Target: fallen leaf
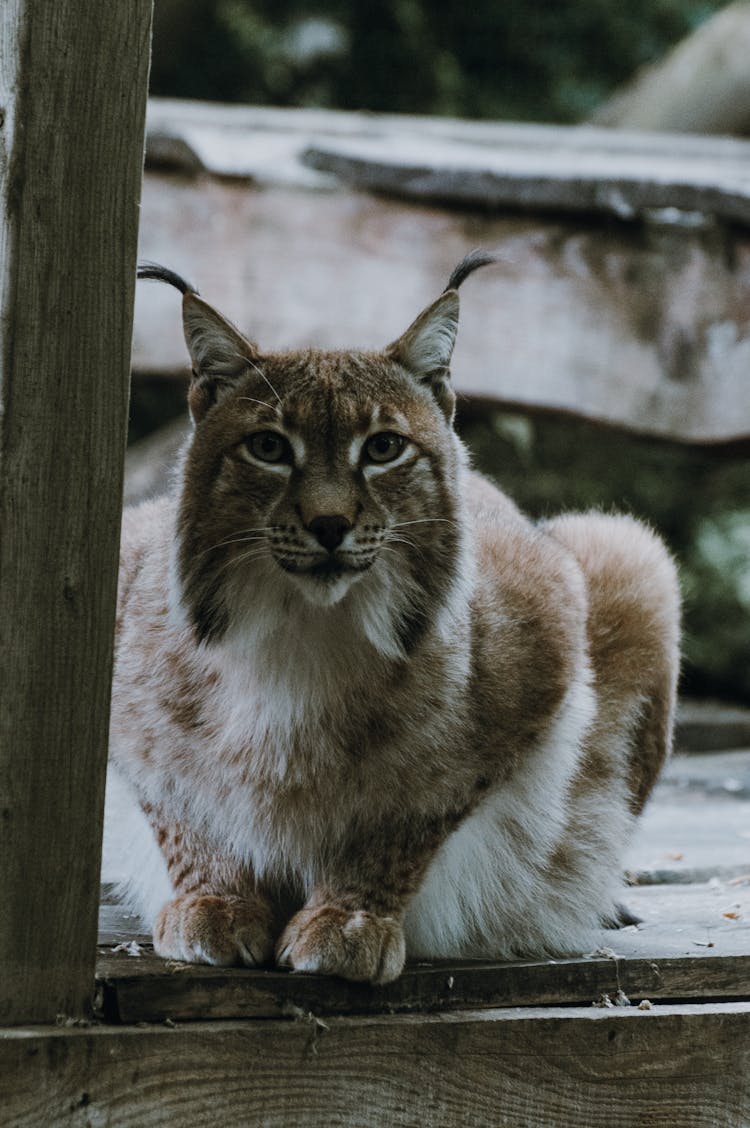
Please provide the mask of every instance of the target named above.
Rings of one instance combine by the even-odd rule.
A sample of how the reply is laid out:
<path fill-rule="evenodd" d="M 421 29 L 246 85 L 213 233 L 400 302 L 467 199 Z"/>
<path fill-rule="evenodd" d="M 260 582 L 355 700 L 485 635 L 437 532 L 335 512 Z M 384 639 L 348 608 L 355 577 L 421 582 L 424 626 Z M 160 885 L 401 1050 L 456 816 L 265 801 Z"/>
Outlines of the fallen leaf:
<path fill-rule="evenodd" d="M 723 917 L 733 920 L 737 920 L 741 919 L 741 913 L 734 911 L 727 911 L 723 913 Z"/>

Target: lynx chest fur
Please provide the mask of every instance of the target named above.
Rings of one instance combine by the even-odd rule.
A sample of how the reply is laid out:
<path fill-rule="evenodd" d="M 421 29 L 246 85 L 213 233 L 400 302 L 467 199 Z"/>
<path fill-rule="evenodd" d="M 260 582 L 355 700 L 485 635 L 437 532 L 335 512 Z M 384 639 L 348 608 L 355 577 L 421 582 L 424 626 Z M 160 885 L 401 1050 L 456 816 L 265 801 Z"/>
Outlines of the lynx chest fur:
<path fill-rule="evenodd" d="M 382 983 L 399 975 L 406 955 L 501 956 L 575 952 L 590 943 L 593 928 L 614 917 L 619 861 L 633 819 L 645 801 L 669 747 L 677 663 L 679 605 L 673 567 L 659 540 L 633 520 L 588 513 L 534 526 L 495 487 L 472 473 L 455 430 L 449 366 L 458 323 L 458 285 L 489 257 L 475 253 L 456 268 L 444 293 L 384 351 L 263 353 L 174 274 L 153 266 L 140 271 L 182 289 L 186 340 L 194 368 L 189 400 L 194 425 L 170 495 L 125 513 L 111 747 L 131 899 L 153 931 L 157 952 L 176 958 L 221 964 L 266 962 Z"/>

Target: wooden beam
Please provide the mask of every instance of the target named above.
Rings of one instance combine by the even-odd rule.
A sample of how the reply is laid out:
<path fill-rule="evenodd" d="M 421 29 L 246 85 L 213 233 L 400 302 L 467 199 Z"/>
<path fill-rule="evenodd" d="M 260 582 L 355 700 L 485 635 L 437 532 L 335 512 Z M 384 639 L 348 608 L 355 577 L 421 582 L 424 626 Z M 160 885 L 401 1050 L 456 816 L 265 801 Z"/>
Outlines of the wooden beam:
<path fill-rule="evenodd" d="M 466 1011 L 450 1014 L 319 1019 L 301 1013 L 296 1021 L 203 1022 L 175 1028 L 100 1027 L 87 1030 L 21 1030 L 0 1032 L 0 1105 L 6 1122 L 17 1128 L 81 1124 L 177 1125 L 183 1128 L 258 1126 L 265 1128 L 329 1128 L 333 1125 L 411 1128 L 539 1128 L 550 1124 L 558 1128 L 634 1128 L 744 1128 L 750 1121 L 750 1003 L 709 1006 L 688 1005 L 602 1010 L 591 1008 Z"/>
<path fill-rule="evenodd" d="M 665 208 L 646 221 L 614 223 L 595 214 L 550 216 L 531 194 L 528 214 L 511 214 L 514 196 L 495 210 L 476 207 L 486 180 L 479 159 L 500 167 L 503 156 L 463 145 L 454 157 L 471 156 L 454 176 L 456 191 L 474 186 L 475 198 L 445 209 L 431 200 L 386 198 L 358 190 L 369 183 L 367 162 L 358 170 L 344 155 L 335 166 L 349 172 L 357 190 L 312 191 L 297 184 L 255 188 L 236 180 L 145 176 L 140 250 L 143 256 L 172 266 L 198 286 L 204 296 L 268 349 L 312 346 L 378 348 L 391 339 L 443 288 L 453 266 L 474 245 L 497 250 L 502 263 L 468 280 L 461 292 L 461 323 L 452 369 L 456 390 L 473 400 L 531 411 L 557 410 L 650 435 L 699 444 L 738 444 L 750 436 L 750 395 L 747 378 L 750 347 L 750 237 L 747 230 Z M 177 291 L 150 285 L 138 293 L 133 360 L 137 373 L 188 374 Z M 380 154 L 384 190 L 406 189 L 410 179 L 397 158 L 406 159 L 407 139 L 396 137 L 368 142 L 368 152 Z M 710 145 L 701 168 L 708 185 L 684 174 L 693 196 L 685 204 L 709 206 L 715 197 Z M 587 167 L 586 154 L 571 150 L 550 191 L 576 193 L 575 162 Z M 453 150 L 436 143 L 429 147 L 436 193 Z M 589 194 L 597 199 L 607 186 L 592 174 Z M 342 153 L 363 149 L 364 142 L 336 142 Z M 655 183 L 661 166 L 655 157 L 631 172 L 649 165 Z M 740 179 L 736 164 L 729 161 L 723 175 Z M 612 199 L 626 186 L 618 181 L 611 189 Z M 750 143 L 739 145 L 747 165 Z M 628 179 L 632 200 L 638 184 Z M 533 153 L 539 165 L 548 154 Z"/>
<path fill-rule="evenodd" d="M 0 883 L 0 1022 L 49 1021 L 58 1013 L 77 1015 L 86 1011 L 92 989 L 123 452 L 126 425 L 134 279 L 150 38 L 151 0 L 118 5 L 87 0 L 5 0 L 0 7 L 0 481 Z"/>
<path fill-rule="evenodd" d="M 606 996 L 612 1001 L 621 990 L 634 1005 L 642 1001 L 723 999 L 750 1002 L 750 956 L 743 954 L 708 954 L 705 948 L 694 948 L 695 956 L 662 956 L 658 942 L 648 956 L 538 962 L 489 963 L 445 962 L 427 967 L 410 965 L 393 985 L 377 988 L 327 977 L 258 970 L 179 965 L 157 959 L 145 946 L 137 958 L 124 951 L 101 955 L 97 966 L 102 1016 L 108 1021 L 125 1023 L 252 1018 L 277 1018 L 300 1012 L 319 1015 L 440 1012 L 477 1007 L 592 1005 Z"/>

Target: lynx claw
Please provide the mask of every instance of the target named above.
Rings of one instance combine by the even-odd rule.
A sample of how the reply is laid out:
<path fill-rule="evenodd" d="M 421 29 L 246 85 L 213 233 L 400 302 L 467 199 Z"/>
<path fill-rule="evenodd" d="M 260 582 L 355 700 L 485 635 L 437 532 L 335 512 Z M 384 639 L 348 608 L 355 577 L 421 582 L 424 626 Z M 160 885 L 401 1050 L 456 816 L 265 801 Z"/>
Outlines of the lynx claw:
<path fill-rule="evenodd" d="M 291 919 L 278 942 L 276 950 L 277 965 L 299 971 L 339 976 L 350 980 L 384 984 L 396 979 L 404 968 L 405 946 L 401 925 L 395 918 L 378 916 L 365 911 L 349 911 L 333 905 L 324 905 L 318 908 L 301 910 Z"/>
<path fill-rule="evenodd" d="M 156 955 L 193 963 L 205 963 L 217 966 L 231 966 L 240 964 L 251 967 L 270 961 L 273 951 L 272 914 L 269 906 L 260 898 L 246 898 L 205 894 L 179 896 L 162 908 L 155 921 L 153 935 Z"/>

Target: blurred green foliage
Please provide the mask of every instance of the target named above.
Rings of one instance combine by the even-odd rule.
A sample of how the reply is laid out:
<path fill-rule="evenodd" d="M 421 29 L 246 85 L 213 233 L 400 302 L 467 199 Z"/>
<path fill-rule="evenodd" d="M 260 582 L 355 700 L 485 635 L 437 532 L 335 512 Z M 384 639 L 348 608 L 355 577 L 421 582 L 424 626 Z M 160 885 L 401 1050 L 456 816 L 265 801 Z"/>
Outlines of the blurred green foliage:
<path fill-rule="evenodd" d="M 682 687 L 684 693 L 750 700 L 750 463 L 746 457 L 692 448 L 602 429 L 582 421 L 488 411 L 465 422 L 460 431 L 472 450 L 475 466 L 496 481 L 526 512 L 535 517 L 547 517 L 564 510 L 587 509 L 630 513 L 647 521 L 663 535 L 679 564 L 684 600 L 685 656 Z"/>
<path fill-rule="evenodd" d="M 158 95 L 267 104 L 567 122 L 581 119 L 640 66 L 653 60 L 724 4 L 719 0 L 583 0 L 472 0 L 287 0 L 156 0 L 151 92 Z"/>

